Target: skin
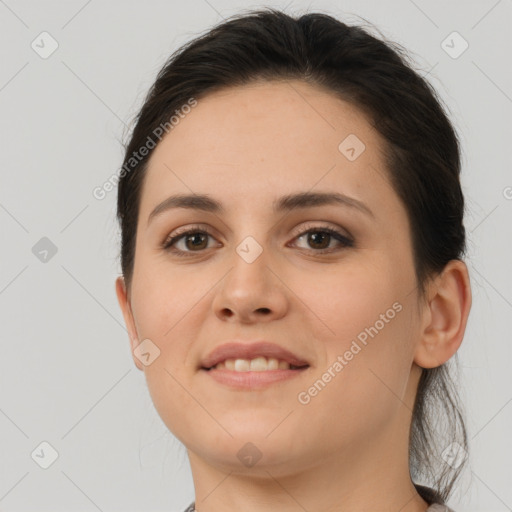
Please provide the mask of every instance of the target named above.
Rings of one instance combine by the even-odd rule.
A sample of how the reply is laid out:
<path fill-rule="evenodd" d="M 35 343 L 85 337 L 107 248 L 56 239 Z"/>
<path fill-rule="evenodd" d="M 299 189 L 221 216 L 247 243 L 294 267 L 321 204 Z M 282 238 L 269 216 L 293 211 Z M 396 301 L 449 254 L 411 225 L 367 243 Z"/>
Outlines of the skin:
<path fill-rule="evenodd" d="M 149 391 L 162 420 L 187 449 L 195 486 L 197 511 L 354 511 L 424 512 L 428 506 L 411 483 L 408 464 L 408 437 L 414 400 L 422 367 L 436 367 L 453 357 L 462 341 L 472 300 L 466 264 L 454 260 L 429 284 L 426 302 L 419 301 L 407 213 L 387 177 L 382 154 L 384 141 L 358 109 L 321 89 L 299 81 L 257 83 L 210 93 L 161 141 L 151 156 L 141 198 L 133 278 L 128 290 L 122 276 L 116 280 L 116 292 L 130 336 L 132 351 L 146 338 L 159 348 L 161 354 L 147 366 L 134 356 L 134 362 L 145 374 Z M 240 391 L 217 383 L 197 365 L 214 347 L 234 338 L 270 340 L 297 353 L 311 364 L 309 369 L 296 378 L 260 390 Z M 397 302 L 403 307 L 327 385 L 305 405 L 297 401 L 299 392 L 309 389 L 361 333 Z M 340 192 L 364 202 L 373 212 L 373 218 L 346 206 L 324 205 L 274 215 L 271 201 L 286 194 L 312 191 Z M 221 202 L 227 211 L 217 214 L 181 208 L 170 210 L 147 222 L 152 209 L 170 194 L 207 194 Z M 179 228 L 199 224 L 213 234 L 198 249 L 184 237 L 176 244 L 190 256 L 181 258 L 161 248 L 161 243 Z M 354 247 L 344 247 L 332 237 L 323 244 L 300 235 L 313 227 L 318 231 L 326 225 L 354 238 Z M 356 134 L 367 148 L 352 162 L 337 147 L 349 134 Z M 246 236 L 252 236 L 263 249 L 259 257 L 249 264 L 235 250 Z M 236 454 L 249 441 L 261 452 L 261 459 L 250 468 L 242 463 Z M 335 249 L 331 254 L 317 254 L 324 246 Z"/>

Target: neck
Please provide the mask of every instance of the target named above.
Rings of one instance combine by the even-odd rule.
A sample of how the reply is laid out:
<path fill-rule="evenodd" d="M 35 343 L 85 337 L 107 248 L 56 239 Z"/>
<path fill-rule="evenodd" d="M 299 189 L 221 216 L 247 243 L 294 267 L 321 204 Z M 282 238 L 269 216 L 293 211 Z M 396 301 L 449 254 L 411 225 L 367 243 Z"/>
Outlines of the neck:
<path fill-rule="evenodd" d="M 408 460 L 408 446 L 402 442 L 408 439 L 408 433 L 400 431 L 396 424 L 390 424 L 381 437 L 365 442 L 363 446 L 354 444 L 337 452 L 310 457 L 310 461 L 289 458 L 285 464 L 257 464 L 250 469 L 224 465 L 220 468 L 207 462 L 192 451 L 188 451 L 195 487 L 195 507 L 198 512 L 231 512 L 238 509 L 247 512 L 296 512 L 301 509 L 306 511 L 321 510 L 327 512 L 358 512 L 369 510 L 378 510 L 382 512 L 425 512 L 429 505 L 417 492 L 410 478 Z M 293 467 L 301 469 L 294 472 Z"/>
<path fill-rule="evenodd" d="M 336 443 L 326 444 L 318 454 L 318 442 L 308 453 L 308 442 L 301 446 L 290 444 L 284 447 L 269 443 L 269 439 L 265 438 L 255 443 L 264 455 L 251 469 L 237 463 L 236 451 L 220 460 L 215 452 L 200 450 L 203 456 L 192 449 L 188 450 L 195 490 L 195 507 L 198 512 L 231 512 L 238 509 L 247 512 L 295 512 L 299 510 L 331 512 L 358 512 L 372 510 L 383 512 L 425 512 L 429 505 L 418 493 L 410 477 L 409 466 L 409 437 L 413 405 L 421 370 L 415 367 L 410 381 L 395 413 L 379 424 L 370 426 L 362 422 L 355 431 L 343 433 L 342 427 Z M 238 440 L 236 445 L 242 447 L 245 441 Z M 343 435 L 348 439 L 343 443 Z M 323 438 L 320 431 L 318 438 Z"/>

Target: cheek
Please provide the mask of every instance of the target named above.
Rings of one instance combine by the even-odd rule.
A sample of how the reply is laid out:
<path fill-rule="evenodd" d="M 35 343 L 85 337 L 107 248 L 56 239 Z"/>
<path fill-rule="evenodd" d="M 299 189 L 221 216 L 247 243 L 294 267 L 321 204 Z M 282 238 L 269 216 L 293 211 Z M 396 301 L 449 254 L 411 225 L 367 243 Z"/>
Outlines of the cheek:
<path fill-rule="evenodd" d="M 316 377 L 329 382 L 314 400 L 319 407 L 331 407 L 343 414 L 347 411 L 361 411 L 365 409 L 370 416 L 400 402 L 393 394 L 401 396 L 409 376 L 413 350 L 413 330 L 411 322 L 413 311 L 412 294 L 406 298 L 407 283 L 390 270 L 386 272 L 373 266 L 373 271 L 367 268 L 324 279 L 326 285 L 321 287 L 322 279 L 314 279 L 315 285 L 310 287 L 307 304 L 317 316 L 312 315 L 316 341 L 323 352 Z M 336 376 L 332 378 L 325 374 L 329 369 Z M 304 290 L 308 283 L 302 282 Z"/>
<path fill-rule="evenodd" d="M 205 306 L 208 301 L 207 293 L 212 286 L 208 279 L 200 279 L 180 269 L 171 274 L 168 264 L 155 261 L 147 262 L 141 257 L 138 262 L 140 270 L 134 269 L 132 305 L 140 341 L 148 338 L 158 347 L 159 355 L 149 364 L 143 368 L 149 392 L 156 409 L 163 421 L 171 430 L 179 435 L 189 422 L 185 421 L 186 416 L 175 411 L 197 411 L 197 404 L 186 391 L 190 386 L 191 370 L 184 364 L 191 364 L 187 359 L 187 353 L 192 342 L 196 339 L 204 322 Z"/>
<path fill-rule="evenodd" d="M 301 414 L 308 417 L 309 429 L 331 439 L 334 431 L 338 433 L 340 440 L 377 439 L 382 430 L 387 428 L 397 414 L 405 411 L 403 402 L 411 369 L 411 359 L 408 336 L 410 332 L 406 309 L 388 314 L 388 324 L 378 317 L 389 309 L 385 300 L 382 307 L 375 303 L 363 305 L 368 311 L 363 314 L 354 304 L 338 316 L 338 320 L 333 325 L 337 333 L 337 340 L 326 344 L 326 364 L 321 366 L 302 391 L 301 404 Z"/>
<path fill-rule="evenodd" d="M 180 323 L 188 314 L 204 292 L 200 285 L 200 282 L 187 272 L 179 269 L 171 273 L 169 263 L 151 258 L 142 255 L 134 271 L 133 286 L 133 305 L 139 331 L 139 335 L 165 343 L 172 337 Z"/>
<path fill-rule="evenodd" d="M 341 350 L 345 345 L 345 341 L 354 338 L 367 327 L 371 326 L 379 319 L 379 315 L 391 307 L 399 294 L 395 289 L 396 285 L 382 276 L 387 274 L 382 270 L 382 266 L 374 265 L 370 268 L 368 265 L 350 266 L 347 262 L 345 266 L 340 264 L 338 268 L 330 267 L 325 273 L 303 274 L 296 279 L 295 284 L 300 291 L 298 295 L 311 313 L 312 325 L 316 325 L 318 330 L 317 335 L 325 343 L 337 345 Z"/>

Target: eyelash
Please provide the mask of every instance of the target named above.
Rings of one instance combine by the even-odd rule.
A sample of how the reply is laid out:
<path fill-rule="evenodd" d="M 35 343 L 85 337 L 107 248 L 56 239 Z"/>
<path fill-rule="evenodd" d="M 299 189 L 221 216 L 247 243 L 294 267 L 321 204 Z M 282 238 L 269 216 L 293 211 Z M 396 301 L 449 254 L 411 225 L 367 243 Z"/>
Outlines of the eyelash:
<path fill-rule="evenodd" d="M 311 249 L 312 252 L 318 254 L 328 254 L 340 250 L 354 246 L 354 241 L 343 235 L 338 231 L 328 227 L 317 226 L 315 227 L 308 227 L 308 229 L 298 234 L 295 238 L 300 238 L 310 233 L 326 233 L 332 236 L 336 240 L 342 244 L 342 247 L 337 249 L 325 249 L 319 250 Z M 161 246 L 165 251 L 173 253 L 177 256 L 182 257 L 187 257 L 192 256 L 195 252 L 199 253 L 205 251 L 184 251 L 173 248 L 176 242 L 185 237 L 192 234 L 202 234 L 213 237 L 213 235 L 207 230 L 197 227 L 192 227 L 183 232 L 177 234 L 164 240 Z"/>

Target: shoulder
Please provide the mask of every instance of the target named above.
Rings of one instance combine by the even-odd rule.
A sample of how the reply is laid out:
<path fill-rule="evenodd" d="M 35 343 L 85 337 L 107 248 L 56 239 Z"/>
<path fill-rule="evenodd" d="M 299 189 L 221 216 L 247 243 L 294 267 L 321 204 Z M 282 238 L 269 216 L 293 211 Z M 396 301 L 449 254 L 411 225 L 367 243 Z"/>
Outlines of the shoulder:
<path fill-rule="evenodd" d="M 451 508 L 446 505 L 441 504 L 437 503 L 434 503 L 430 505 L 426 511 L 427 512 L 454 512 Z"/>

